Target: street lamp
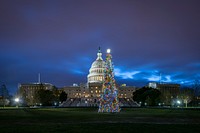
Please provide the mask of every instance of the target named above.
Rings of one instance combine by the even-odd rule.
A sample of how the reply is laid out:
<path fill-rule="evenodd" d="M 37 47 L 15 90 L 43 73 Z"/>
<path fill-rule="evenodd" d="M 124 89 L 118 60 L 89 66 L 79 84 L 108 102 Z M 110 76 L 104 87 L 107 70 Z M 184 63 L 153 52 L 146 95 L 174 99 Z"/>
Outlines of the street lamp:
<path fill-rule="evenodd" d="M 187 103 L 188 103 L 187 99 L 184 99 L 185 106 L 187 109 Z"/>
<path fill-rule="evenodd" d="M 178 99 L 176 102 L 178 106 L 179 108 L 181 104 L 181 103 L 180 99 L 179 101 Z"/>
<path fill-rule="evenodd" d="M 177 104 L 181 104 L 181 101 L 179 100 L 177 100 Z"/>
<path fill-rule="evenodd" d="M 20 100 L 18 99 L 20 98 L 15 98 L 14 101 L 16 102 L 16 106 L 18 109 L 18 104 Z"/>

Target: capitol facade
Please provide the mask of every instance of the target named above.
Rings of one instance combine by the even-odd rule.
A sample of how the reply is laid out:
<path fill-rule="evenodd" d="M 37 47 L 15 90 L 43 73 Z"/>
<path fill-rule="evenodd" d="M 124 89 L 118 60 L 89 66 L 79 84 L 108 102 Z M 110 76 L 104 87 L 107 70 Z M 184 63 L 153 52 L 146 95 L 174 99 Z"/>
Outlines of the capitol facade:
<path fill-rule="evenodd" d="M 102 94 L 103 86 L 105 63 L 102 57 L 102 53 L 99 47 L 96 60 L 92 63 L 91 67 L 87 76 L 87 83 L 74 84 L 71 86 L 67 86 L 57 89 L 61 93 L 63 90 L 67 95 L 67 100 L 60 104 L 61 107 L 65 107 L 92 106 L 98 106 L 99 104 L 99 100 Z M 55 86 L 49 83 L 44 83 L 40 82 L 40 77 L 37 83 L 25 83 L 19 84 L 18 89 L 18 96 L 25 101 L 27 105 L 31 106 L 33 105 L 37 105 L 36 100 L 36 95 L 38 91 L 42 89 L 45 90 L 54 90 Z M 168 106 L 172 100 L 173 99 L 177 99 L 180 92 L 180 85 L 178 84 L 165 84 L 153 83 L 149 83 L 148 87 L 151 87 L 160 90 L 163 100 L 165 97 L 165 104 L 166 102 Z M 119 105 L 122 106 L 130 107 L 139 106 L 136 102 L 134 102 L 132 98 L 133 96 L 133 92 L 135 92 L 137 88 L 134 86 L 118 85 L 116 81 L 116 86 L 118 90 Z"/>
<path fill-rule="evenodd" d="M 90 70 L 89 68 L 89 73 L 87 77 L 87 83 L 82 83 L 78 85 L 79 84 L 74 84 L 71 86 L 67 86 L 62 88 L 68 95 L 68 101 L 65 102 L 63 106 L 67 106 L 71 105 L 76 106 L 96 106 L 99 104 L 98 101 L 102 92 L 102 88 L 104 76 L 104 71 L 105 63 L 102 57 L 101 49 L 99 48 L 96 59 L 92 64 Z M 118 94 L 121 106 L 130 106 L 134 103 L 132 99 L 133 93 L 136 89 L 136 87 L 134 86 L 126 86 L 125 84 L 121 85 L 122 86 L 117 85 L 119 93 Z"/>
<path fill-rule="evenodd" d="M 98 106 L 100 97 L 103 92 L 102 91 L 102 87 L 104 78 L 104 74 L 105 62 L 102 57 L 102 53 L 100 47 L 97 53 L 97 57 L 96 60 L 92 63 L 91 67 L 87 76 L 87 83 L 74 84 L 71 86 L 67 86 L 60 88 L 59 87 L 59 92 L 63 91 L 67 93 L 67 100 L 60 105 L 60 106 L 67 107 L 88 106 Z M 35 102 L 36 97 L 35 96 L 38 90 L 42 89 L 47 90 L 52 90 L 54 87 L 54 85 L 47 83 L 43 83 L 38 80 L 38 83 L 27 83 L 19 84 L 18 91 L 18 95 L 26 101 L 27 105 L 38 105 Z M 118 91 L 118 95 L 121 107 L 122 106 L 135 106 L 134 102 L 132 99 L 133 93 L 136 89 L 136 87 L 132 86 L 121 85 L 121 86 L 117 85 Z"/>

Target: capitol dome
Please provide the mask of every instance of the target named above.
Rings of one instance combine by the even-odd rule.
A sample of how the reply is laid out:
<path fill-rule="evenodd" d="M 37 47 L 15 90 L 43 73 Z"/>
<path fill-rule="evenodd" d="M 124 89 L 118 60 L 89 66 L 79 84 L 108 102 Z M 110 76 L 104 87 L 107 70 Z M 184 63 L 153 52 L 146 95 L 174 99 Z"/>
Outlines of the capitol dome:
<path fill-rule="evenodd" d="M 102 54 L 100 48 L 99 49 L 99 50 L 97 54 L 97 59 L 93 62 L 89 71 L 88 78 L 88 83 L 101 83 L 103 82 L 104 72 L 105 63 L 102 58 Z"/>

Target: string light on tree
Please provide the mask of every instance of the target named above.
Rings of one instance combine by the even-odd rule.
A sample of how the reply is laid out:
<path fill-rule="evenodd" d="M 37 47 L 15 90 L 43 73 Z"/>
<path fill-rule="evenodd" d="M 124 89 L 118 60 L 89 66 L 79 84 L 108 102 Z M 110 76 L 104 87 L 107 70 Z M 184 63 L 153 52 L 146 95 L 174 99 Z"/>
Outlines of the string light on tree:
<path fill-rule="evenodd" d="M 100 101 L 99 108 L 98 112 L 120 112 L 119 102 L 118 95 L 118 89 L 116 88 L 114 76 L 114 70 L 112 61 L 112 57 L 110 53 L 112 51 L 109 49 L 107 49 L 107 52 L 105 65 L 104 74 L 103 85 L 102 92 L 103 92 L 100 98 Z"/>

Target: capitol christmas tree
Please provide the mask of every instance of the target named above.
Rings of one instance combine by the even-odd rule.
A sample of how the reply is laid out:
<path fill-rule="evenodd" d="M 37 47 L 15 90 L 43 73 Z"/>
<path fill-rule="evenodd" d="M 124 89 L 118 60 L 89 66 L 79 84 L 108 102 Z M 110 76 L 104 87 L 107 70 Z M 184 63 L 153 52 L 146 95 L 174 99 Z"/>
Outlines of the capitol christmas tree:
<path fill-rule="evenodd" d="M 105 66 L 104 73 L 103 86 L 102 90 L 102 94 L 99 101 L 100 101 L 99 108 L 98 112 L 120 112 L 119 102 L 118 95 L 118 89 L 116 88 L 114 76 L 114 70 L 112 61 L 112 57 L 110 53 L 110 49 L 108 49 L 107 52 Z"/>

